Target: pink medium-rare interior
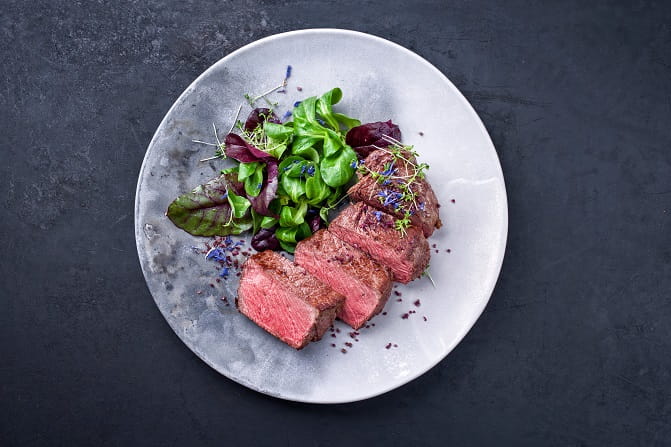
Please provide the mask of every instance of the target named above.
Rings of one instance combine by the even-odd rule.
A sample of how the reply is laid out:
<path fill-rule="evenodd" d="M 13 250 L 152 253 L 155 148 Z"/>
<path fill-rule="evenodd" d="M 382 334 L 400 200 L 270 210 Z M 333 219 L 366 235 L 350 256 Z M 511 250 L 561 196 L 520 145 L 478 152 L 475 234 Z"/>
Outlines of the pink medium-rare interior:
<path fill-rule="evenodd" d="M 306 303 L 284 284 L 282 284 L 261 268 L 254 266 L 248 266 L 240 281 L 238 305 L 240 311 L 260 326 L 294 348 L 301 348 L 310 340 L 318 312 L 315 308 Z"/>
<path fill-rule="evenodd" d="M 395 280 L 402 283 L 407 283 L 412 280 L 413 268 L 413 263 L 403 259 L 383 244 L 374 240 L 370 236 L 349 228 L 332 223 L 328 230 L 335 234 L 344 241 L 356 246 L 370 255 L 375 260 L 388 267 L 392 272 Z"/>
<path fill-rule="evenodd" d="M 345 302 L 336 316 L 356 330 L 371 318 L 381 299 L 380 294 L 364 284 L 358 279 L 350 275 L 336 262 L 328 262 L 328 259 L 311 250 L 297 250 L 295 262 L 303 267 L 311 274 L 330 286 L 335 291 L 345 296 Z"/>

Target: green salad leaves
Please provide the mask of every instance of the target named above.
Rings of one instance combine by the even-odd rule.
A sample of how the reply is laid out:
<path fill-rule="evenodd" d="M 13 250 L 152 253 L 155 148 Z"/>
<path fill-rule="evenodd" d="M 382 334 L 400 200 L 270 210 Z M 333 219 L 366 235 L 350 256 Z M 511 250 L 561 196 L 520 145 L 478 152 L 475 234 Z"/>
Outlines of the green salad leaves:
<path fill-rule="evenodd" d="M 333 106 L 342 99 L 342 90 L 335 88 L 318 97 L 311 97 L 295 104 L 291 114 L 294 120 L 283 123 L 268 109 L 254 109 L 244 124 L 238 122 L 235 127 L 237 133 L 231 132 L 217 148 L 218 157 L 234 160 L 234 165 L 223 171 L 221 176 L 177 198 L 168 208 L 167 215 L 177 226 L 194 235 L 205 236 L 237 234 L 252 229 L 255 235 L 252 239 L 252 246 L 257 249 L 280 247 L 292 253 L 297 242 L 308 237 L 326 222 L 329 210 L 333 208 L 343 196 L 345 188 L 354 175 L 357 164 L 357 153 L 345 142 L 347 130 L 360 125 L 359 121 L 333 110 Z"/>

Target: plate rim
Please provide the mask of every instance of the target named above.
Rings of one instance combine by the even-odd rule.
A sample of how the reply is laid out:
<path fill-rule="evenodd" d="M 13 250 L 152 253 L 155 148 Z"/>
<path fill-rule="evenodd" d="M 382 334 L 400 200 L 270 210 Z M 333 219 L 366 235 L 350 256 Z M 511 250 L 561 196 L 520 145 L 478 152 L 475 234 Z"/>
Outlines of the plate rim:
<path fill-rule="evenodd" d="M 507 192 L 501 162 L 490 135 L 480 117 L 471 104 L 462 93 L 443 72 L 426 59 L 413 51 L 388 39 L 364 32 L 339 28 L 305 28 L 269 35 L 244 45 L 227 54 L 211 65 L 192 81 L 173 102 L 158 125 L 146 149 L 138 176 L 135 194 L 134 215 L 134 231 L 138 259 L 145 283 L 154 302 L 171 329 L 177 335 L 181 342 L 201 360 L 221 375 L 254 391 L 283 400 L 316 404 L 338 404 L 356 402 L 376 397 L 406 385 L 429 371 L 448 356 L 466 336 L 480 318 L 491 298 L 500 276 L 507 245 L 509 220 Z M 474 319 L 467 323 L 461 331 L 457 333 L 452 342 L 446 345 L 444 352 L 437 356 L 435 361 L 427 363 L 426 367 L 391 384 L 373 392 L 365 393 L 358 397 L 341 399 L 336 398 L 319 400 L 311 399 L 302 399 L 297 396 L 286 396 L 279 393 L 264 389 L 253 383 L 228 375 L 221 371 L 203 355 L 199 351 L 196 346 L 189 345 L 172 324 L 154 296 L 148 282 L 148 273 L 142 265 L 141 244 L 142 231 L 139 216 L 141 186 L 150 150 L 154 145 L 160 132 L 171 113 L 188 93 L 210 72 L 233 57 L 274 40 L 309 34 L 328 34 L 353 36 L 391 47 L 414 59 L 438 75 L 464 106 L 474 119 L 489 144 L 494 156 L 502 190 L 502 210 L 501 234 L 497 249 L 498 258 L 496 264 L 495 273 L 488 282 L 484 299 L 476 310 Z"/>

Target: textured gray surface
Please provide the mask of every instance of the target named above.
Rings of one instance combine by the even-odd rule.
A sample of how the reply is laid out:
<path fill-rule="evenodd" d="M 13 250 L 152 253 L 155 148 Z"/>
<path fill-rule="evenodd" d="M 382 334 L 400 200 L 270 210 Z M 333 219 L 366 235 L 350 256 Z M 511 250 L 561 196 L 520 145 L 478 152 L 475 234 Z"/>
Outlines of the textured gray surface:
<path fill-rule="evenodd" d="M 204 444 L 238 443 L 323 445 L 356 441 L 394 445 L 451 443 L 463 445 L 668 445 L 671 438 L 671 311 L 669 295 L 671 288 L 671 130 L 671 10 L 662 3 L 555 2 L 542 5 L 533 3 L 295 2 L 234 3 L 190 2 L 85 3 L 3 1 L 0 16 L 0 106 L 1 135 L 0 198 L 5 209 L 0 227 L 2 309 L 0 316 L 0 437 L 7 445 Z M 228 52 L 260 37 L 291 29 L 324 26 L 352 28 L 386 37 L 418 52 L 447 74 L 482 116 L 502 160 L 510 201 L 510 236 L 502 275 L 489 307 L 464 341 L 447 359 L 418 380 L 387 395 L 362 403 L 325 408 L 287 403 L 254 393 L 220 376 L 186 350 L 157 311 L 142 278 L 134 247 L 132 217 L 136 178 L 148 141 L 167 109 L 195 76 Z"/>

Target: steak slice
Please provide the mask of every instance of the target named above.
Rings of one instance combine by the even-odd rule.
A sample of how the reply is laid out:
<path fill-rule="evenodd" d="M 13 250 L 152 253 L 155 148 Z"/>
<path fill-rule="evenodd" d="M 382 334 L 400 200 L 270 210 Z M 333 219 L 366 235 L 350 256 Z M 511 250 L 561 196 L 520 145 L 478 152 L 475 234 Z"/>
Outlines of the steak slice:
<path fill-rule="evenodd" d="M 349 189 L 348 194 L 353 201 L 362 201 L 371 206 L 400 218 L 404 217 L 403 207 L 411 212 L 411 222 L 422 229 L 424 236 L 428 238 L 433 232 L 435 228 L 440 228 L 442 224 L 439 218 L 439 204 L 431 185 L 424 179 L 417 178 L 411 183 L 410 188 L 416 195 L 417 199 L 415 202 L 404 202 L 398 199 L 394 200 L 394 194 L 403 193 L 398 186 L 402 179 L 395 178 L 387 179 L 388 184 L 380 183 L 367 171 L 367 173 L 359 176 L 359 181 Z M 414 164 L 418 163 L 413 155 L 407 152 L 402 152 L 406 160 L 398 159 L 394 161 L 393 155 L 385 150 L 375 150 L 365 160 L 365 167 L 374 172 L 381 173 L 395 170 L 392 177 L 403 177 L 414 174 L 416 170 Z"/>
<path fill-rule="evenodd" d="M 268 250 L 249 257 L 244 263 L 236 302 L 239 310 L 262 328 L 294 348 L 301 349 L 311 341 L 319 340 L 332 324 L 345 298 L 305 271 L 274 251 Z"/>
<path fill-rule="evenodd" d="M 415 226 L 407 227 L 404 237 L 394 227 L 395 218 L 362 202 L 358 202 L 346 208 L 330 223 L 329 230 L 342 240 L 355 246 L 366 252 L 376 261 L 390 269 L 395 280 L 403 283 L 407 283 L 420 276 L 429 264 L 430 256 L 429 244 L 419 228 Z"/>
<path fill-rule="evenodd" d="M 299 242 L 296 248 L 294 261 L 299 265 L 341 294 L 345 296 L 345 301 L 343 306 L 336 316 L 355 329 L 359 329 L 371 318 L 382 310 L 391 292 L 392 284 L 391 274 L 388 268 L 379 264 L 368 255 L 357 248 L 341 240 L 326 230 L 320 230 L 309 238 Z"/>

